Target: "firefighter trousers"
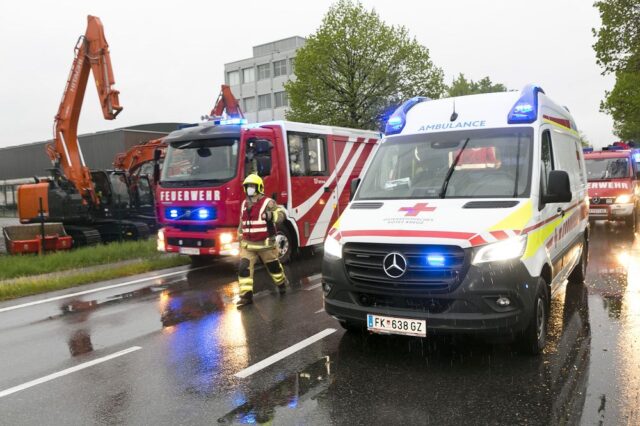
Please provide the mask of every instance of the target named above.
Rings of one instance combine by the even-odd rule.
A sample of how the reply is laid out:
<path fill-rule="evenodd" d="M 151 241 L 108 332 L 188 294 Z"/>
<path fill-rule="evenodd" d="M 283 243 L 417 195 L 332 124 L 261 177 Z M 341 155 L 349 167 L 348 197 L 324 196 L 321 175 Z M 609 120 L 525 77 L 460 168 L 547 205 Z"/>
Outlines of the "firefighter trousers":
<path fill-rule="evenodd" d="M 286 280 L 284 270 L 278 259 L 278 252 L 277 248 L 273 246 L 257 249 L 248 249 L 245 245 L 241 245 L 240 257 L 240 261 L 238 269 L 238 278 L 241 296 L 253 290 L 253 278 L 255 265 L 258 259 L 262 261 L 273 282 L 277 286 L 284 285 Z"/>

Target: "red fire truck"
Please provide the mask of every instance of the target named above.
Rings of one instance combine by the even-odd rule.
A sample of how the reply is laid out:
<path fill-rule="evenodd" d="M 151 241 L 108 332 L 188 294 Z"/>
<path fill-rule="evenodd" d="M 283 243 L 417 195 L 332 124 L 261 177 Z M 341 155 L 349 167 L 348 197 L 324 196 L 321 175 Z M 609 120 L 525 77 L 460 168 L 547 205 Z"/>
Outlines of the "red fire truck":
<path fill-rule="evenodd" d="M 189 255 L 193 258 L 216 255 L 237 255 L 236 231 L 239 223 L 240 206 L 245 196 L 241 184 L 245 176 L 256 171 L 265 181 L 265 194 L 287 209 L 287 218 L 279 228 L 276 239 L 282 261 L 288 261 L 295 248 L 321 244 L 332 224 L 349 203 L 349 183 L 359 175 L 377 145 L 380 135 L 376 132 L 282 121 L 246 124 L 244 119 L 232 118 L 224 120 L 212 120 L 176 131 L 165 137 L 168 147 L 156 196 L 157 217 L 162 227 L 158 234 L 158 250 Z"/>
<path fill-rule="evenodd" d="M 588 177 L 590 208 L 589 216 L 591 220 L 601 220 L 624 221 L 627 226 L 634 229 L 640 212 L 640 149 L 621 149 L 615 145 L 601 151 L 584 153 Z"/>

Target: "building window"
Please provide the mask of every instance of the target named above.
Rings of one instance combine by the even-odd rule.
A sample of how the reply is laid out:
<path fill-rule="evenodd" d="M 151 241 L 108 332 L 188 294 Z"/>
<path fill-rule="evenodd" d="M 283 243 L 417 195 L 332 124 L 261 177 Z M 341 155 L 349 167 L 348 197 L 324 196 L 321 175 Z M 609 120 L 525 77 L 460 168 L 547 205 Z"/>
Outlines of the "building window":
<path fill-rule="evenodd" d="M 259 80 L 267 79 L 271 77 L 270 70 L 270 65 L 268 64 L 257 65 L 258 79 Z"/>
<path fill-rule="evenodd" d="M 243 108 L 245 112 L 252 112 L 256 110 L 255 97 L 248 97 L 243 99 Z"/>
<path fill-rule="evenodd" d="M 240 84 L 240 76 L 239 71 L 232 71 L 227 73 L 228 75 L 228 84 L 231 85 L 236 85 Z"/>
<path fill-rule="evenodd" d="M 259 95 L 258 100 L 258 104 L 259 110 L 271 109 L 272 105 L 271 98 L 271 94 L 267 94 L 265 95 Z"/>
<path fill-rule="evenodd" d="M 291 58 L 290 60 L 289 58 L 289 62 L 291 73 L 291 74 L 295 74 L 295 58 Z"/>
<path fill-rule="evenodd" d="M 254 82 L 255 80 L 255 68 L 251 67 L 252 68 L 247 68 L 243 69 L 243 82 L 246 83 Z"/>
<path fill-rule="evenodd" d="M 274 98 L 275 108 L 286 107 L 288 106 L 288 100 L 287 93 L 284 91 L 280 91 L 282 92 L 278 92 L 274 93 Z"/>
<path fill-rule="evenodd" d="M 273 62 L 274 73 L 274 77 L 282 76 L 283 75 L 287 75 L 287 67 L 286 60 L 279 60 Z"/>

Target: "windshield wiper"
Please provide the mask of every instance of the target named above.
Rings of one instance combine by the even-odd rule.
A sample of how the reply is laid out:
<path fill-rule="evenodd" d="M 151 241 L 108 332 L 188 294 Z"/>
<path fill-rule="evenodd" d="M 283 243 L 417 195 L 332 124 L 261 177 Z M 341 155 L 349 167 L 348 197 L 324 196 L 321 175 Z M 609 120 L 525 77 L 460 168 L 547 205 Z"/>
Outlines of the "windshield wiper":
<path fill-rule="evenodd" d="M 445 198 L 446 192 L 448 187 L 449 181 L 462 154 L 467 145 L 471 138 L 467 138 L 464 143 L 457 155 L 452 164 L 448 170 L 442 186 L 440 191 L 439 198 Z"/>

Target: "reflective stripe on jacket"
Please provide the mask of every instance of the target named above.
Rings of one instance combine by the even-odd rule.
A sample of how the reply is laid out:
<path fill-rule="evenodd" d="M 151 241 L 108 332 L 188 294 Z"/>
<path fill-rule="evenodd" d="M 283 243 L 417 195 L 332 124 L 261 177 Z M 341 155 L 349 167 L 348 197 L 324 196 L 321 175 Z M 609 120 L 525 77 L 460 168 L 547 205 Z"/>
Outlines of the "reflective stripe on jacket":
<path fill-rule="evenodd" d="M 268 205 L 271 199 L 267 197 L 262 197 L 254 203 L 251 207 L 247 207 L 247 200 L 243 201 L 241 209 L 241 220 L 242 238 L 254 242 L 267 240 L 271 234 L 267 221 L 263 220 L 262 216 L 265 212 Z"/>

